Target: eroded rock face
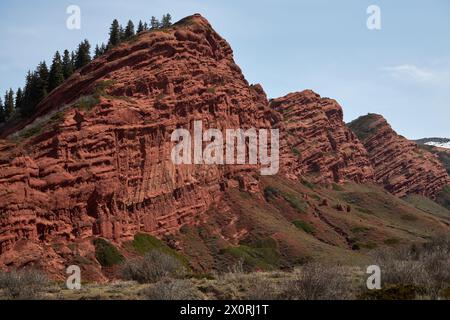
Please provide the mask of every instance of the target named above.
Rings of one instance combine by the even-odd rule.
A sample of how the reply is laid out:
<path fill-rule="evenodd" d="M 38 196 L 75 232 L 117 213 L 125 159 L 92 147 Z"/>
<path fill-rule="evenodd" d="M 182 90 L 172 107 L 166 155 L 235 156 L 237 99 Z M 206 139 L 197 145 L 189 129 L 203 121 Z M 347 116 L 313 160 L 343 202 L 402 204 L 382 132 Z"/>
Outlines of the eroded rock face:
<path fill-rule="evenodd" d="M 258 187 L 253 175 L 255 166 L 174 165 L 171 160 L 171 134 L 177 128 L 192 129 L 194 120 L 202 120 L 205 128 L 228 129 L 265 128 L 270 126 L 271 111 L 261 86 L 250 87 L 234 61 L 230 45 L 215 32 L 203 17 L 196 15 L 184 19 L 169 29 L 144 33 L 136 40 L 121 45 L 82 69 L 41 103 L 33 125 L 40 122 L 44 128 L 42 132 L 16 146 L 4 145 L 0 167 L 0 264 L 19 265 L 20 260 L 11 258 L 20 241 L 35 242 L 56 256 L 66 256 L 64 244 L 94 237 L 102 237 L 119 242 L 131 239 L 138 232 L 147 232 L 159 236 L 175 232 L 183 225 L 200 223 L 211 203 L 220 199 L 222 189 L 229 184 L 236 184 L 247 191 Z M 48 259 L 51 265 L 43 266 L 58 271 L 63 265 L 55 265 L 56 259 Z M 28 124 L 23 123 L 9 131 L 16 131 Z M 74 104 L 55 115 L 57 109 Z M 55 118 L 61 118 L 55 125 Z"/>
<path fill-rule="evenodd" d="M 372 181 L 373 171 L 366 150 L 352 131 L 348 129 L 343 121 L 343 112 L 339 104 L 334 99 L 322 98 L 311 90 L 307 90 L 302 92 L 292 93 L 284 97 L 271 101 L 271 107 L 282 115 L 281 131 L 283 136 L 282 155 L 282 168 L 296 176 L 306 176 L 315 183 L 328 183 L 335 182 L 339 183 L 348 180 L 359 182 Z"/>
<path fill-rule="evenodd" d="M 403 137 L 398 135 L 381 115 L 373 114 L 361 117 L 349 124 L 349 126 L 358 136 L 365 146 L 369 153 L 370 159 L 375 171 L 375 181 L 379 184 L 383 185 L 388 191 L 398 196 L 404 196 L 411 193 L 419 194 L 433 198 L 450 182 L 450 178 L 442 165 L 436 156 L 429 152 L 420 148 L 417 144 Z"/>

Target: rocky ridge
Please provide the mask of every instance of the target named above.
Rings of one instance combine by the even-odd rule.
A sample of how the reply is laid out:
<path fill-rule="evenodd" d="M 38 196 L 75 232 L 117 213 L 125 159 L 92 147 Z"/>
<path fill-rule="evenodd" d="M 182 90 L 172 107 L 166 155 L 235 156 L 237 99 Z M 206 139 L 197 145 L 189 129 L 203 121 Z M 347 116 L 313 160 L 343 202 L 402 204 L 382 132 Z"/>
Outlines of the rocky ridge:
<path fill-rule="evenodd" d="M 374 168 L 375 176 L 375 182 L 383 186 L 390 192 L 398 196 L 404 196 L 411 193 L 418 194 L 433 198 L 450 182 L 449 176 L 437 157 L 431 153 L 422 149 L 415 143 L 397 134 L 381 115 L 373 114 L 361 117 L 349 124 L 349 126 L 358 136 L 369 153 L 369 157 Z"/>

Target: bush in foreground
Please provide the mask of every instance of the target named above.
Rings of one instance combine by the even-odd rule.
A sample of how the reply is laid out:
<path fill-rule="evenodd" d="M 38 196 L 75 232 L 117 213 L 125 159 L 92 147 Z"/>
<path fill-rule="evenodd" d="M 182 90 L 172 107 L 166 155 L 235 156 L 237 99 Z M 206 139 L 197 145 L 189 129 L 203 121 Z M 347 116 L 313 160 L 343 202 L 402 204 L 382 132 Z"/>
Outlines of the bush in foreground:
<path fill-rule="evenodd" d="M 293 279 L 287 280 L 282 289 L 281 298 L 289 300 L 339 300 L 350 299 L 351 288 L 351 284 L 345 275 L 344 269 L 339 267 L 328 267 L 321 264 L 313 263 L 303 266 Z"/>
<path fill-rule="evenodd" d="M 153 283 L 167 277 L 178 277 L 183 276 L 186 272 L 186 270 L 182 263 L 174 257 L 168 254 L 155 250 L 148 252 L 143 258 L 141 258 L 128 261 L 122 266 L 122 274 L 125 279 L 132 280 L 142 283 Z"/>
<path fill-rule="evenodd" d="M 143 298 L 150 300 L 201 300 L 201 293 L 194 285 L 191 281 L 182 279 L 170 279 L 166 278 L 150 286 L 142 291 Z"/>
<path fill-rule="evenodd" d="M 21 271 L 0 272 L 0 288 L 7 299 L 16 300 L 33 300 L 42 298 L 43 293 L 48 289 L 50 283 L 46 276 L 39 272 L 34 270 L 25 270 Z"/>
<path fill-rule="evenodd" d="M 415 287 L 414 292 L 422 298 L 438 299 L 440 297 L 445 296 L 445 291 L 450 285 L 450 239 L 447 235 L 438 239 L 435 239 L 428 243 L 419 245 L 413 245 L 409 247 L 386 251 L 380 251 L 376 253 L 376 263 L 381 267 L 382 275 L 382 283 L 383 287 L 401 286 L 406 287 Z"/>

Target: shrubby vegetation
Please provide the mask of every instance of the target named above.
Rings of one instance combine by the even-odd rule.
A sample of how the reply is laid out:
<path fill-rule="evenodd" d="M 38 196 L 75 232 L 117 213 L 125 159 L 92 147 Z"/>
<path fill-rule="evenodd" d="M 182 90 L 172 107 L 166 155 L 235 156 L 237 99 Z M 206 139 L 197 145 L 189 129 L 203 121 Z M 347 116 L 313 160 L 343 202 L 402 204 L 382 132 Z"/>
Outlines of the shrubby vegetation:
<path fill-rule="evenodd" d="M 371 263 L 379 265 L 381 269 L 382 290 L 369 290 L 365 287 L 367 276 L 364 268 L 347 266 L 341 266 L 311 262 L 288 271 L 246 272 L 243 259 L 223 273 L 212 273 L 207 276 L 191 275 L 181 261 L 171 254 L 160 250 L 160 244 L 144 237 L 139 237 L 132 246 L 146 252 L 144 256 L 124 262 L 120 265 L 124 279 L 132 281 L 114 283 L 106 285 L 87 285 L 78 293 L 70 293 L 72 298 L 74 294 L 79 294 L 78 298 L 97 299 L 123 298 L 161 300 L 231 299 L 272 300 L 284 299 L 291 300 L 318 300 L 329 299 L 334 300 L 353 299 L 388 300 L 433 299 L 450 299 L 450 240 L 448 235 L 424 244 L 380 250 L 375 253 Z M 0 297 L 11 299 L 37 299 L 51 296 L 55 291 L 49 290 L 49 282 L 43 275 L 35 271 L 14 271 L 9 273 L 0 273 Z M 103 251 L 107 256 L 116 251 L 101 240 Z M 64 298 L 64 294 L 58 291 L 57 298 Z"/>
<path fill-rule="evenodd" d="M 0 289 L 4 298 L 12 300 L 31 300 L 40 299 L 49 287 L 50 283 L 46 276 L 39 272 L 34 270 L 25 270 L 21 271 L 0 272 Z"/>
<path fill-rule="evenodd" d="M 166 278 L 148 287 L 143 290 L 142 293 L 145 299 L 152 300 L 201 300 L 201 293 L 193 284 L 190 280 L 182 279 L 174 279 Z"/>
<path fill-rule="evenodd" d="M 186 274 L 186 269 L 180 261 L 171 255 L 157 250 L 152 250 L 143 257 L 127 261 L 122 268 L 122 274 L 125 279 L 132 280 L 142 283 L 153 283 L 169 277 L 176 278 L 181 277 Z"/>
<path fill-rule="evenodd" d="M 418 297 L 436 299 L 443 296 L 450 286 L 450 236 L 443 236 L 424 244 L 387 250 L 387 249 L 380 250 L 375 253 L 376 264 L 380 266 L 382 271 L 382 284 L 385 291 L 364 295 L 368 298 L 379 298 L 381 293 L 385 294 L 384 298 L 390 298 L 395 291 L 402 295 L 411 295 Z"/>
<path fill-rule="evenodd" d="M 123 256 L 119 251 L 119 250 L 106 240 L 99 238 L 94 241 L 95 249 L 95 253 L 97 261 L 104 267 L 111 267 L 115 265 L 119 264 L 125 260 Z"/>
<path fill-rule="evenodd" d="M 172 18 L 170 14 L 165 14 L 160 21 L 156 17 L 151 17 L 150 24 L 140 21 L 136 30 L 133 22 L 129 20 L 124 29 L 116 18 L 110 27 L 109 38 L 107 44 L 96 45 L 93 58 L 91 54 L 91 45 L 87 39 L 84 40 L 80 43 L 75 51 L 64 50 L 62 55 L 58 50 L 54 55 L 49 69 L 45 61 L 40 62 L 34 70 L 27 73 L 24 88 L 18 88 L 16 92 L 12 89 L 7 90 L 4 96 L 4 102 L 0 97 L 0 125 L 15 119 L 26 118 L 34 114 L 37 106 L 46 96 L 63 83 L 76 71 L 107 52 L 121 43 L 132 39 L 139 33 L 149 30 L 153 30 L 166 28 L 172 25 Z"/>

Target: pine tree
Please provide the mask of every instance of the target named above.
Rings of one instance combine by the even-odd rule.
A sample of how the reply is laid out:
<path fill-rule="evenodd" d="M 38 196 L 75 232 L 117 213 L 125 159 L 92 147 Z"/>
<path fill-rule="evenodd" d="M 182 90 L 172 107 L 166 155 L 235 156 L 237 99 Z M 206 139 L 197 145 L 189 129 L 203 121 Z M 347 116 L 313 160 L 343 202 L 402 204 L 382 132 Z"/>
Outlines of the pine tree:
<path fill-rule="evenodd" d="M 12 89 L 8 90 L 10 91 L 6 91 L 5 98 L 4 110 L 5 114 L 5 119 L 8 120 L 11 118 L 14 113 L 15 107 L 14 97 L 14 93 Z"/>
<path fill-rule="evenodd" d="M 160 24 L 158 19 L 156 17 L 152 16 L 151 19 L 150 24 L 150 28 L 151 30 L 155 30 L 160 28 Z"/>
<path fill-rule="evenodd" d="M 83 67 L 89 63 L 91 61 L 90 50 L 91 47 L 88 41 L 89 40 L 85 40 L 79 44 L 75 57 L 75 69 L 79 69 Z"/>
<path fill-rule="evenodd" d="M 50 71 L 49 80 L 48 90 L 50 92 L 56 88 L 64 82 L 64 76 L 63 63 L 61 59 L 60 53 L 57 51 L 54 56 Z"/>
<path fill-rule="evenodd" d="M 106 53 L 107 51 L 107 47 L 103 42 L 100 48 L 100 51 L 102 55 Z"/>
<path fill-rule="evenodd" d="M 138 34 L 144 31 L 144 25 L 142 21 L 143 20 L 140 20 L 138 26 L 137 30 L 137 34 Z"/>
<path fill-rule="evenodd" d="M 6 118 L 5 120 L 5 113 L 3 103 L 1 97 L 0 99 L 0 124 L 5 122 Z"/>
<path fill-rule="evenodd" d="M 65 50 L 63 56 L 62 63 L 63 73 L 64 79 L 68 79 L 73 73 L 74 69 L 69 51 L 67 50 Z"/>
<path fill-rule="evenodd" d="M 32 114 L 38 102 L 38 77 L 37 72 L 33 72 L 33 73 L 29 71 L 26 78 L 26 83 L 24 91 L 23 101 L 21 107 L 20 112 L 22 116 L 27 116 Z"/>
<path fill-rule="evenodd" d="M 101 46 L 97 45 L 96 45 L 94 58 L 97 58 L 101 56 L 106 53 L 107 49 L 107 48 L 103 42 Z"/>
<path fill-rule="evenodd" d="M 144 24 L 144 31 L 150 30 L 149 29 L 148 24 L 146 21 Z"/>
<path fill-rule="evenodd" d="M 94 55 L 94 59 L 95 59 L 101 56 L 101 50 L 98 44 L 97 44 L 95 48 Z"/>
<path fill-rule="evenodd" d="M 121 42 L 125 40 L 125 30 L 121 24 L 119 28 L 120 42 Z"/>
<path fill-rule="evenodd" d="M 161 28 L 166 28 L 171 26 L 172 24 L 171 19 L 172 21 L 172 18 L 170 14 L 168 13 L 165 15 L 163 15 L 161 23 Z"/>
<path fill-rule="evenodd" d="M 120 27 L 119 23 L 117 19 L 114 19 L 114 20 L 110 28 L 109 40 L 108 45 L 109 47 L 113 47 L 119 44 L 120 42 Z"/>
<path fill-rule="evenodd" d="M 36 90 L 37 91 L 36 96 L 35 105 L 36 105 L 44 99 L 47 95 L 49 91 L 48 92 L 49 80 L 49 71 L 45 62 L 46 61 L 42 61 L 38 66 L 36 73 L 37 77 Z"/>
<path fill-rule="evenodd" d="M 124 35 L 124 39 L 127 40 L 128 40 L 135 35 L 135 30 L 134 23 L 130 20 L 129 20 L 125 29 Z"/>
<path fill-rule="evenodd" d="M 16 92 L 15 109 L 17 110 L 21 110 L 23 107 L 23 98 L 24 100 L 23 92 L 22 88 L 18 88 L 17 92 Z"/>

